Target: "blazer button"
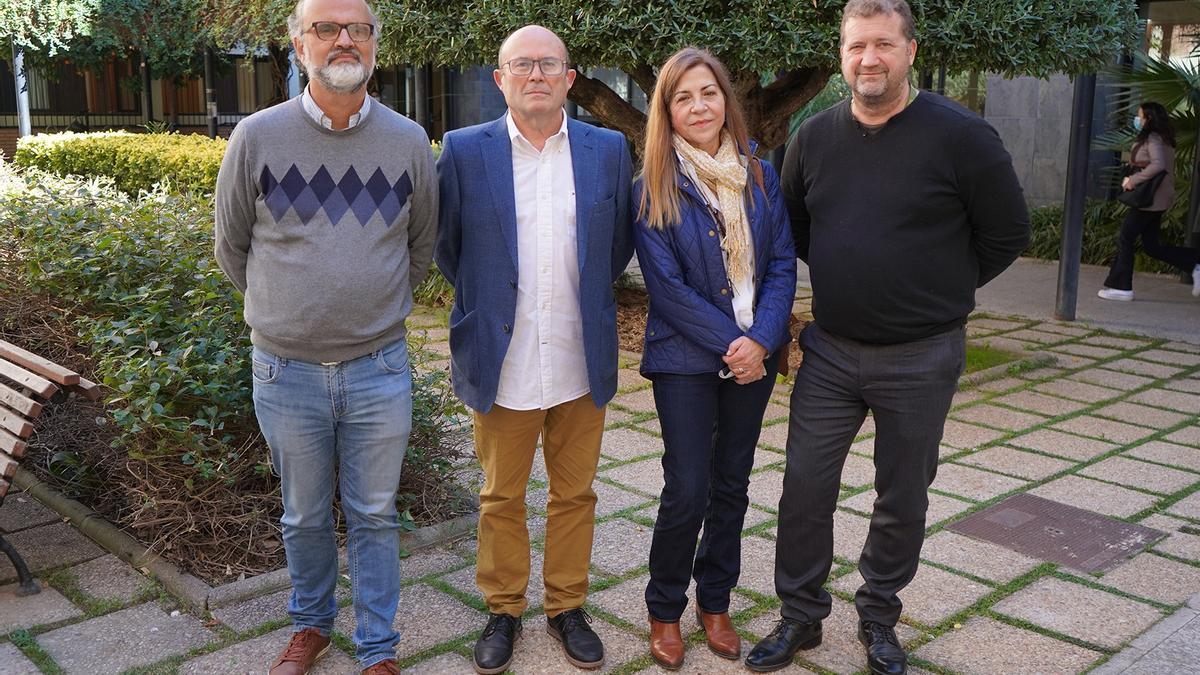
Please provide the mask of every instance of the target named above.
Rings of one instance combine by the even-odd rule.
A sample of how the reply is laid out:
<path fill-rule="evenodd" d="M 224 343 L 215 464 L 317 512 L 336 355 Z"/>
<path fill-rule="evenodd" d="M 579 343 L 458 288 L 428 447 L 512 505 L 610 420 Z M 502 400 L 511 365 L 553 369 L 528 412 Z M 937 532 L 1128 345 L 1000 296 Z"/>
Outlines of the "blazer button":
<path fill-rule="evenodd" d="M 504 324 L 502 327 L 502 331 L 505 333 L 509 333 L 511 329 L 509 324 Z"/>
<path fill-rule="evenodd" d="M 651 330 L 649 333 L 650 336 L 655 336 L 655 331 Z"/>
<path fill-rule="evenodd" d="M 720 294 L 723 295 L 727 295 L 728 293 L 728 289 L 724 288 L 720 289 Z"/>
<path fill-rule="evenodd" d="M 713 237 L 717 234 L 716 233 L 714 230 L 709 230 L 708 232 L 708 236 Z"/>

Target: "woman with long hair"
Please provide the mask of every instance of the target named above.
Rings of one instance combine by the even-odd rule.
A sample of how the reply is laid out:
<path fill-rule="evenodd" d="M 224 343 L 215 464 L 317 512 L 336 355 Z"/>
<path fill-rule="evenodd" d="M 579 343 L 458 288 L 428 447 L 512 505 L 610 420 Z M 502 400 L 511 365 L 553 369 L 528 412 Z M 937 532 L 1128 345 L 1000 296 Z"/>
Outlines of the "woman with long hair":
<path fill-rule="evenodd" d="M 730 593 L 740 574 L 741 531 L 748 502 L 747 489 L 764 413 L 774 385 L 776 356 L 790 341 L 788 326 L 796 283 L 796 262 L 788 218 L 775 171 L 757 157 L 725 67 L 708 51 L 688 47 L 672 55 L 661 68 L 649 106 L 642 173 L 635 184 L 634 199 L 639 206 L 634 228 L 635 247 L 650 299 L 641 373 L 651 380 L 664 443 L 664 483 L 649 557 L 650 579 L 646 589 L 652 658 L 663 668 L 678 669 L 683 663 L 685 649 L 678 623 L 686 607 L 689 579 L 696 580 L 696 612 L 711 651 L 728 659 L 740 659 L 741 643 L 728 615 Z"/>
<path fill-rule="evenodd" d="M 1159 232 L 1163 213 L 1171 207 L 1174 197 L 1175 136 L 1167 111 L 1159 102 L 1145 101 L 1139 107 L 1133 123 L 1138 132 L 1131 153 L 1130 164 L 1139 170 L 1123 179 L 1122 189 L 1128 191 L 1164 172 L 1164 176 L 1154 193 L 1152 203 L 1142 208 L 1130 208 L 1122 224 L 1117 241 L 1117 253 L 1104 284 L 1098 295 L 1105 300 L 1133 301 L 1132 279 L 1137 239 L 1141 237 L 1142 249 L 1147 255 L 1171 264 L 1186 272 L 1191 272 L 1193 281 L 1192 295 L 1200 297 L 1200 249 L 1178 246 L 1167 246 L 1160 243 Z"/>

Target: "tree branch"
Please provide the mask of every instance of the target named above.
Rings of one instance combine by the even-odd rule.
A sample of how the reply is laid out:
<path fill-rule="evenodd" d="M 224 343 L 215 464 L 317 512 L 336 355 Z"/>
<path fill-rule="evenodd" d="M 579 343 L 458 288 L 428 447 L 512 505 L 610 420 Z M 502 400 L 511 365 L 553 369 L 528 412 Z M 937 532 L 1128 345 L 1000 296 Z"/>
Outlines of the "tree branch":
<path fill-rule="evenodd" d="M 600 80 L 589 77 L 579 72 L 569 93 L 570 100 L 585 108 L 607 126 L 621 132 L 630 140 L 636 152 L 640 153 L 645 130 L 646 116 L 618 95 Z"/>
<path fill-rule="evenodd" d="M 793 106 L 792 111 L 797 110 L 818 94 L 824 87 L 833 72 L 830 68 L 813 67 L 785 71 L 763 90 L 765 108 L 784 108 Z"/>
<path fill-rule="evenodd" d="M 648 101 L 653 95 L 653 91 L 656 84 L 657 78 L 652 67 L 647 64 L 640 64 L 629 74 L 645 94 Z"/>
<path fill-rule="evenodd" d="M 823 90 L 832 72 L 828 67 L 816 67 L 786 71 L 766 87 L 753 89 L 744 100 L 747 122 L 751 132 L 760 143 L 759 154 L 764 154 L 768 150 L 779 146 L 786 142 L 791 116 Z"/>

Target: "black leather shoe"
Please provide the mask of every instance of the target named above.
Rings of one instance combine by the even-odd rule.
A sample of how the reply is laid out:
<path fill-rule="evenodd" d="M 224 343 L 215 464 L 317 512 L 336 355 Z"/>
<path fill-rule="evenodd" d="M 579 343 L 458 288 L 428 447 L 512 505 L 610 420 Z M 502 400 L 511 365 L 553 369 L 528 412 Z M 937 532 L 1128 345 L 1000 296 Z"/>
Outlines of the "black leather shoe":
<path fill-rule="evenodd" d="M 906 655 L 899 642 L 893 627 L 869 621 L 860 621 L 858 631 L 858 639 L 865 646 L 870 672 L 874 675 L 904 675 L 907 671 Z"/>
<path fill-rule="evenodd" d="M 604 652 L 603 645 L 599 637 L 590 627 L 591 617 L 581 608 L 565 611 L 547 620 L 547 632 L 561 643 L 568 661 L 579 668 L 591 669 L 600 667 L 604 661 Z"/>
<path fill-rule="evenodd" d="M 781 618 L 774 629 L 753 648 L 747 656 L 744 663 L 747 668 L 756 672 L 770 672 L 789 666 L 797 651 L 811 649 L 820 645 L 822 641 L 822 625 L 820 621 L 806 623 L 786 618 Z"/>
<path fill-rule="evenodd" d="M 474 668 L 476 672 L 485 675 L 492 675 L 504 672 L 512 662 L 514 645 L 522 630 L 521 618 L 509 615 L 492 613 L 483 632 L 474 645 Z"/>

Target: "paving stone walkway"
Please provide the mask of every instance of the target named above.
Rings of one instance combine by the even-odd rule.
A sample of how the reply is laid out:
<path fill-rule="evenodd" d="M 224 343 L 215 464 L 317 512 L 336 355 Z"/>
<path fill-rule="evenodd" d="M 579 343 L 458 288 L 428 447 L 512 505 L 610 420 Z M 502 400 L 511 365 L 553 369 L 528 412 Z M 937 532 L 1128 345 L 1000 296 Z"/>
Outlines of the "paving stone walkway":
<path fill-rule="evenodd" d="M 940 468 L 931 494 L 927 538 L 918 575 L 902 595 L 906 607 L 897 633 L 912 655 L 913 672 L 1010 673 L 1167 672 L 1194 665 L 1200 636 L 1200 600 L 1185 604 L 1200 591 L 1200 345 L 1098 331 L 1076 324 L 978 315 L 967 326 L 971 340 L 1051 357 L 1053 365 L 1012 371 L 958 394 L 947 425 Z M 39 596 L 16 598 L 12 569 L 0 561 L 0 636 L 0 673 L 261 673 L 288 638 L 284 591 L 198 616 L 180 612 L 175 602 L 127 565 L 97 548 L 36 501 L 16 493 L 0 509 L 0 527 L 26 555 L 47 587 Z M 625 355 L 620 391 L 610 407 L 597 488 L 599 499 L 589 605 L 609 655 L 602 672 L 658 672 L 646 653 L 644 590 L 649 542 L 662 481 L 659 460 L 662 444 L 648 383 L 636 374 L 636 355 Z M 1022 491 L 1163 531 L 1168 536 L 1100 577 L 1086 575 L 948 531 L 948 523 Z M 473 579 L 474 540 L 413 554 L 403 562 L 404 590 L 397 624 L 402 634 L 399 655 L 406 673 L 470 673 L 470 649 L 486 613 Z M 862 673 L 866 664 L 854 634 L 853 592 L 861 581 L 856 568 L 873 498 L 872 421 L 868 418 L 847 461 L 835 524 L 835 566 L 828 586 L 835 599 L 822 647 L 801 654 L 786 672 Z M 743 573 L 731 607 L 747 646 L 770 630 L 779 610 L 773 591 L 776 513 L 784 465 L 788 384 L 777 385 L 755 461 L 743 549 Z M 546 493 L 545 472 L 536 470 L 530 485 L 530 527 L 535 543 L 529 613 L 513 673 L 571 672 L 538 610 Z M 349 640 L 354 621 L 343 592 L 335 646 L 316 673 L 356 672 Z M 740 664 L 721 660 L 704 649 L 694 619 L 685 613 L 684 629 L 692 642 L 683 673 L 743 672 Z M 432 348 L 445 354 L 445 329 L 425 317 Z M 798 309 L 808 310 L 802 290 Z"/>

